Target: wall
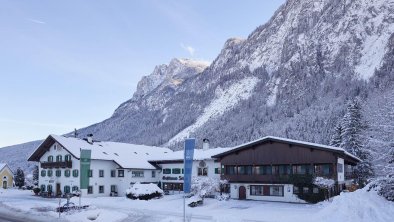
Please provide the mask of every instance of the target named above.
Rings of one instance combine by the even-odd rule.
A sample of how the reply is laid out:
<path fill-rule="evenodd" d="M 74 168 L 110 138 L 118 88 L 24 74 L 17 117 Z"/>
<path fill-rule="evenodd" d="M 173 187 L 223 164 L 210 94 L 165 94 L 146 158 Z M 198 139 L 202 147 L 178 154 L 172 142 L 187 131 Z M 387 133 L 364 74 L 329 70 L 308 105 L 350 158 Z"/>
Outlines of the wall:
<path fill-rule="evenodd" d="M 240 186 L 244 186 L 246 189 L 246 199 L 251 200 L 260 200 L 269 201 L 286 202 L 305 203 L 305 201 L 298 198 L 297 195 L 293 194 L 293 185 L 291 184 L 267 184 L 247 183 L 231 183 L 230 191 L 230 195 L 232 199 L 239 199 L 239 190 Z M 284 196 L 254 196 L 250 195 L 250 185 L 280 185 L 284 186 L 283 192 Z"/>
<path fill-rule="evenodd" d="M 7 188 L 11 188 L 13 185 L 13 175 L 9 168 L 7 167 L 9 166 L 5 166 L 1 172 L 0 173 L 0 189 L 4 188 L 3 187 L 3 181 L 7 181 Z M 6 177 L 5 178 L 5 179 L 2 178 Z"/>
<path fill-rule="evenodd" d="M 45 185 L 46 189 L 49 184 L 51 184 L 53 188 L 53 192 L 56 192 L 56 184 L 60 182 L 60 187 L 63 194 L 64 190 L 64 186 L 69 185 L 72 191 L 72 186 L 76 186 L 80 187 L 80 179 L 79 177 L 81 173 L 79 169 L 80 161 L 72 156 L 71 155 L 72 168 L 65 168 L 67 169 L 59 168 L 61 171 L 61 177 L 56 177 L 56 172 L 57 168 L 52 168 L 53 173 L 52 177 L 48 177 L 48 171 L 51 168 L 43 169 L 39 163 L 39 186 L 41 189 L 41 185 Z M 65 155 L 70 154 L 68 151 L 63 148 L 54 150 L 55 144 L 58 148 L 62 146 L 55 142 L 44 155 L 40 158 L 40 162 L 47 162 L 49 154 L 53 156 L 53 160 L 55 163 L 57 155 L 61 155 L 63 162 L 65 159 Z M 74 177 L 72 173 L 74 169 L 78 169 L 78 177 Z M 66 169 L 70 170 L 70 177 L 65 177 L 65 171 Z M 41 176 L 41 171 L 46 170 L 46 176 L 44 177 Z"/>
<path fill-rule="evenodd" d="M 338 164 L 342 164 L 342 172 L 339 172 L 337 168 L 337 179 L 339 183 L 343 183 L 345 180 L 345 172 L 344 165 L 345 167 L 344 163 L 344 159 L 342 158 L 338 158 Z"/>
<path fill-rule="evenodd" d="M 160 179 L 161 183 L 183 183 L 183 179 L 179 179 L 180 178 L 179 177 L 183 178 L 183 174 L 171 174 L 165 174 L 161 171 L 160 175 Z M 209 160 L 204 160 L 208 171 L 207 176 L 213 178 L 220 179 L 220 174 L 215 174 L 215 168 L 219 168 L 220 171 L 220 163 L 218 162 L 214 162 L 214 160 L 212 159 L 207 159 Z M 173 168 L 178 168 L 183 169 L 185 164 L 181 163 L 163 163 L 159 166 L 163 169 L 168 168 L 172 169 Z M 200 162 L 200 160 L 195 160 L 193 161 L 192 172 L 192 177 L 194 177 L 198 176 L 198 170 Z M 176 180 L 163 180 L 163 177 L 175 177 L 179 178 Z"/>

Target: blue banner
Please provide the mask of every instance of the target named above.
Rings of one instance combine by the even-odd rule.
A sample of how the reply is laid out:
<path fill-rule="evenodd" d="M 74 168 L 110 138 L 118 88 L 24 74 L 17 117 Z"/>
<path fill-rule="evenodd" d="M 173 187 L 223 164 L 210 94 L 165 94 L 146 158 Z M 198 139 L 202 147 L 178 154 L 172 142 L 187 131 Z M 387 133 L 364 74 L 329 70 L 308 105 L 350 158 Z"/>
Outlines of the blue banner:
<path fill-rule="evenodd" d="M 192 167 L 193 163 L 193 159 L 195 144 L 195 139 L 187 139 L 185 140 L 184 153 L 184 183 L 183 190 L 184 188 L 184 193 L 190 193 L 191 187 Z"/>

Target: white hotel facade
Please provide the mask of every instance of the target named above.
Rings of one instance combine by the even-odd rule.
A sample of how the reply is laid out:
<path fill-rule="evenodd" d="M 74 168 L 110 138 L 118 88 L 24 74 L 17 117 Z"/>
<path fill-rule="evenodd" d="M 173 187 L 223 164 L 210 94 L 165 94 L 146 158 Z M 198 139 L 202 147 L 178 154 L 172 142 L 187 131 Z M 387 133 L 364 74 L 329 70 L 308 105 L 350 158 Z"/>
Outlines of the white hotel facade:
<path fill-rule="evenodd" d="M 157 183 L 163 190 L 183 190 L 183 151 L 173 151 L 167 148 L 111 142 L 92 141 L 92 138 L 83 139 L 54 135 L 49 135 L 37 148 L 31 155 L 28 160 L 39 162 L 39 186 L 43 194 L 54 196 L 62 195 L 80 190 L 80 157 L 81 149 L 87 149 L 91 150 L 91 158 L 89 176 L 89 187 L 87 191 L 81 194 L 94 197 L 98 196 L 125 195 L 126 190 L 135 183 Z M 220 179 L 220 163 L 210 157 L 230 149 L 226 148 L 209 149 L 205 145 L 205 149 L 196 149 L 194 154 L 193 169 L 193 176 L 208 176 Z"/>

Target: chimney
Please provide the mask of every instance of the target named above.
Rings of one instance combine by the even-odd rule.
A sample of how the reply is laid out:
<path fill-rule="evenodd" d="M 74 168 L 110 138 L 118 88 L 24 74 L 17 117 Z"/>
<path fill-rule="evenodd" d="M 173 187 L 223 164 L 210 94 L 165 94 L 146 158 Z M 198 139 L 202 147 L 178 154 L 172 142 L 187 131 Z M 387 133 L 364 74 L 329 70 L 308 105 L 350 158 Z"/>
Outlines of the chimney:
<path fill-rule="evenodd" d="M 209 148 L 209 139 L 205 138 L 204 140 L 203 138 L 203 150 L 208 150 Z"/>
<path fill-rule="evenodd" d="M 91 144 L 93 144 L 93 134 L 88 134 L 87 137 L 87 142 Z"/>

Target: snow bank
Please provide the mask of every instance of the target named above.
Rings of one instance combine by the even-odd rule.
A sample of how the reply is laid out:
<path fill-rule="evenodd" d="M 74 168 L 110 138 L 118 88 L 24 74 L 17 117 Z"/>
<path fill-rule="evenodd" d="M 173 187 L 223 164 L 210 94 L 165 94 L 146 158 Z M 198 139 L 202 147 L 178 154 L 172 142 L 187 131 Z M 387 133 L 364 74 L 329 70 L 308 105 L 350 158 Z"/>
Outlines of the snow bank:
<path fill-rule="evenodd" d="M 394 221 L 394 203 L 386 200 L 380 196 L 374 191 L 367 192 L 365 188 L 354 192 L 345 193 L 343 192 L 338 196 L 333 199 L 332 203 L 324 203 L 328 205 L 312 217 L 310 221 L 319 221 L 323 222 L 334 221 L 346 221 L 369 222 L 373 221 L 376 222 L 383 222 Z"/>
<path fill-rule="evenodd" d="M 126 190 L 126 194 L 131 194 L 138 197 L 138 196 L 147 195 L 158 192 L 162 194 L 163 192 L 157 185 L 152 183 L 148 184 L 144 184 L 136 183 L 130 188 Z"/>

